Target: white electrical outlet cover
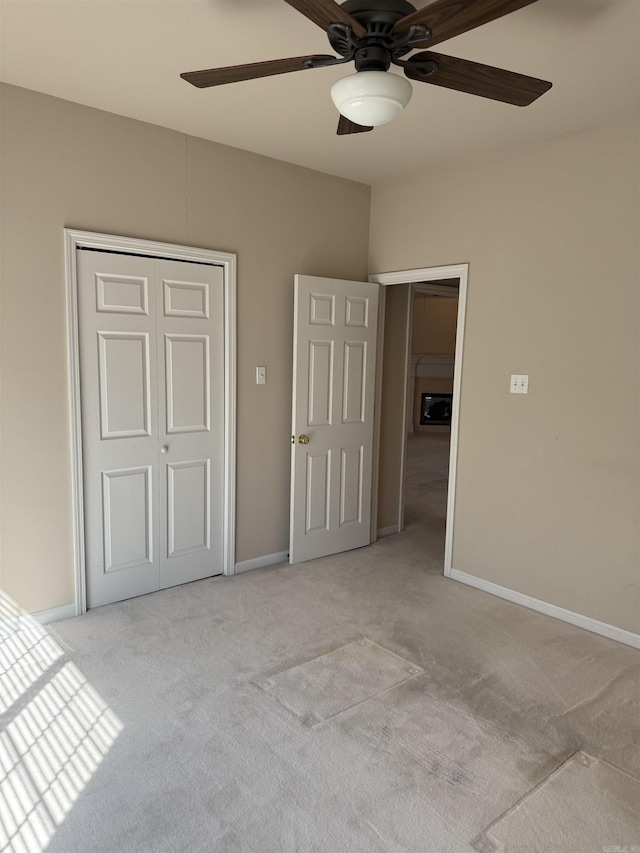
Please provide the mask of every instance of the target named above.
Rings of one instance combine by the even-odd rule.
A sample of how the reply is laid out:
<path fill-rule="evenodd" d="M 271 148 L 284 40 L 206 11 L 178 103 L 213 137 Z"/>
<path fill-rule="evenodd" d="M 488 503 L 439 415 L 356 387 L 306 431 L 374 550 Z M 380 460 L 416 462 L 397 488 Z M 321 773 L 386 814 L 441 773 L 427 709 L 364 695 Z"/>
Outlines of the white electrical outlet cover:
<path fill-rule="evenodd" d="M 519 394 L 528 394 L 528 386 L 529 376 L 522 374 L 511 374 L 510 393 Z"/>

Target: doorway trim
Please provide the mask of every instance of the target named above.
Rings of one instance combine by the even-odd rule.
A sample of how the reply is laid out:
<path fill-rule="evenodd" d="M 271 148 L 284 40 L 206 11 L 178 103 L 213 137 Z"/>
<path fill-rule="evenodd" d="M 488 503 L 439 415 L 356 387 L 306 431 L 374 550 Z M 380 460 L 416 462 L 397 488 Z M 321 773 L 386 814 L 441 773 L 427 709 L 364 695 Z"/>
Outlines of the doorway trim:
<path fill-rule="evenodd" d="M 86 592 L 84 518 L 84 503 L 80 385 L 77 252 L 80 248 L 158 257 L 170 260 L 200 262 L 222 267 L 224 283 L 224 409 L 223 575 L 233 575 L 235 566 L 236 420 L 236 362 L 237 258 L 235 254 L 175 244 L 64 228 L 68 336 L 67 336 L 70 400 L 70 419 L 74 572 L 75 580 L 75 615 L 81 615 L 87 611 Z"/>
<path fill-rule="evenodd" d="M 457 315 L 451 426 L 450 455 L 448 485 L 445 543 L 444 572 L 445 577 L 452 577 L 452 565 L 457 468 L 462 370 L 469 263 L 380 273 L 369 276 L 369 280 L 384 286 L 390 286 L 402 284 L 415 284 L 438 280 L 459 279 L 458 311 Z M 413 287 L 411 286 L 410 297 L 408 301 L 402 419 L 403 439 L 400 450 L 400 483 L 398 505 L 398 530 L 400 530 L 403 518 L 405 479 L 406 474 L 405 467 L 407 439 L 407 409 L 408 381 L 410 358 L 411 321 L 413 308 Z"/>

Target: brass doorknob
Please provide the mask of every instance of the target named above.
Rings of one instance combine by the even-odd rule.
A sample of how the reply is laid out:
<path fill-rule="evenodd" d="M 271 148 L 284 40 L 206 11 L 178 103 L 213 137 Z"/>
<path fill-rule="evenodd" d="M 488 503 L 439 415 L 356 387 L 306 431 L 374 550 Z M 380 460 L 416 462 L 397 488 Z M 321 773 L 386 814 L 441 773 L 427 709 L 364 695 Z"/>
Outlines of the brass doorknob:
<path fill-rule="evenodd" d="M 310 440 L 308 436 L 304 434 L 300 434 L 298 438 L 298 443 L 304 445 L 309 444 Z"/>

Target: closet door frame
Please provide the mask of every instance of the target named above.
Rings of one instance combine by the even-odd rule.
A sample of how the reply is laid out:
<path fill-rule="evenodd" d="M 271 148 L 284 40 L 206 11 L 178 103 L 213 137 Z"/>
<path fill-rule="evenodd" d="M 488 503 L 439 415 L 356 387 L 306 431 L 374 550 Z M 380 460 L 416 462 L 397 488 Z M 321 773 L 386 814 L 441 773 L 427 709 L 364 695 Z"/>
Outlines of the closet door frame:
<path fill-rule="evenodd" d="M 223 575 L 234 575 L 235 567 L 236 438 L 236 325 L 237 297 L 237 258 L 236 254 L 166 243 L 71 229 L 64 229 L 70 401 L 70 421 L 74 568 L 75 580 L 75 614 L 80 615 L 87 611 L 86 590 L 84 525 L 84 501 L 80 388 L 77 250 L 83 248 L 140 255 L 180 261 L 197 261 L 222 267 L 224 286 L 224 486 L 223 513 Z"/>

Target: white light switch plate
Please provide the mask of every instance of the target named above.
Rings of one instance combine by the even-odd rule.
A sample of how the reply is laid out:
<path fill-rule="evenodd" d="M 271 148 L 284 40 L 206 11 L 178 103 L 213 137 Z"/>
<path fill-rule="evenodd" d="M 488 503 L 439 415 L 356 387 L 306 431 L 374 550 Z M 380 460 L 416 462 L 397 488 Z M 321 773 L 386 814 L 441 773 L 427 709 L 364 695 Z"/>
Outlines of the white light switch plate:
<path fill-rule="evenodd" d="M 266 384 L 266 366 L 256 366 L 256 384 L 261 385 Z"/>
<path fill-rule="evenodd" d="M 529 376 L 522 374 L 511 374 L 510 393 L 515 394 L 527 394 L 528 392 Z"/>

